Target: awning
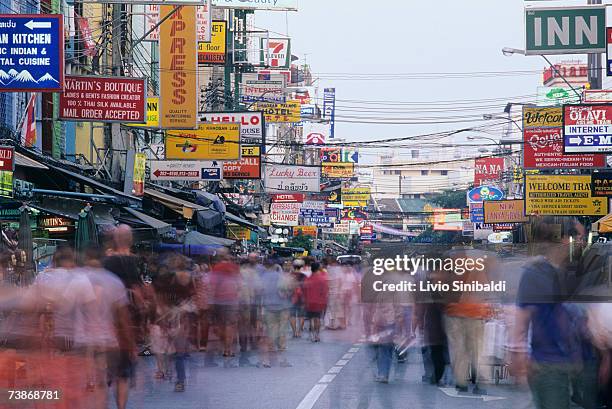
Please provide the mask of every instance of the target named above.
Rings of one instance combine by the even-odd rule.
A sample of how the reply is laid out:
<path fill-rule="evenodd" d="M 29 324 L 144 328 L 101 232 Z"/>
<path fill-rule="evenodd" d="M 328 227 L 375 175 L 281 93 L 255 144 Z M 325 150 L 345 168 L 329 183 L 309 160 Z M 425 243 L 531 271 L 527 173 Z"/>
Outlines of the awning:
<path fill-rule="evenodd" d="M 15 165 L 18 166 L 47 170 L 49 169 L 47 166 L 32 159 L 18 152 L 15 152 Z"/>
<path fill-rule="evenodd" d="M 226 219 L 231 222 L 240 225 L 258 233 L 264 233 L 266 230 L 246 220 L 228 212 L 225 215 Z"/>
<path fill-rule="evenodd" d="M 141 212 L 131 208 L 125 207 L 124 210 L 140 221 L 144 224 L 156 230 L 160 234 L 166 234 L 172 230 L 172 225 L 145 214 Z"/>
<path fill-rule="evenodd" d="M 207 246 L 211 245 L 226 246 L 230 246 L 236 243 L 234 240 L 227 239 L 203 234 L 196 231 L 191 231 L 187 233 L 186 232 L 183 244 L 187 246 L 196 246 L 200 245 Z"/>
<path fill-rule="evenodd" d="M 605 216 L 596 222 L 598 227 L 598 233 L 612 233 L 612 213 Z"/>
<path fill-rule="evenodd" d="M 180 199 L 175 197 L 152 189 L 145 189 L 145 195 L 152 197 L 155 200 L 177 213 L 188 219 L 192 219 L 195 212 L 198 211 L 205 210 L 208 208 Z"/>
<path fill-rule="evenodd" d="M 80 211 L 86 206 L 85 202 L 70 200 L 46 199 L 39 203 L 28 203 L 29 206 L 35 209 L 55 216 L 78 221 Z M 115 225 L 117 223 L 111 213 L 112 207 L 107 205 L 102 205 L 94 204 L 92 209 L 96 225 Z"/>

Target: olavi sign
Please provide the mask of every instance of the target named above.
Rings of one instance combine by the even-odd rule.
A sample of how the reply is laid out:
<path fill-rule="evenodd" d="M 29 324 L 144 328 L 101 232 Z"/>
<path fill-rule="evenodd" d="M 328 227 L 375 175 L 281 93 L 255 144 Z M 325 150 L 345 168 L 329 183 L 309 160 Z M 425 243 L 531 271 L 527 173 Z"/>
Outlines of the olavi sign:
<path fill-rule="evenodd" d="M 504 192 L 495 187 L 491 186 L 480 186 L 469 191 L 467 195 L 468 197 L 468 201 L 474 203 L 486 201 L 491 200 L 502 200 L 504 196 Z"/>
<path fill-rule="evenodd" d="M 526 40 L 526 55 L 551 54 L 566 54 L 601 53 L 606 51 L 606 15 L 605 6 L 582 6 L 574 7 L 525 8 Z"/>

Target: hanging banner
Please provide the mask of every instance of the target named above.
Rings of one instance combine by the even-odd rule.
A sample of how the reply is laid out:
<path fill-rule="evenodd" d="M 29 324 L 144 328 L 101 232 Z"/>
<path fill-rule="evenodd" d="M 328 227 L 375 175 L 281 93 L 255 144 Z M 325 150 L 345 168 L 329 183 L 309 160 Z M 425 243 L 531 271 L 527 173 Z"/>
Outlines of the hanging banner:
<path fill-rule="evenodd" d="M 13 197 L 13 185 L 14 163 L 14 148 L 9 146 L 0 146 L 0 197 L 11 198 Z"/>
<path fill-rule="evenodd" d="M 342 204 L 346 207 L 367 207 L 370 201 L 371 191 L 369 187 L 362 188 L 342 188 Z"/>
<path fill-rule="evenodd" d="M 523 133 L 524 135 L 524 169 L 541 169 L 550 168 L 554 169 L 563 168 L 598 168 L 605 167 L 605 155 L 595 154 L 585 154 L 569 155 L 563 153 L 563 139 L 561 133 L 562 128 L 558 127 L 550 128 L 526 128 Z"/>
<path fill-rule="evenodd" d="M 90 76 L 66 76 L 64 90 L 59 97 L 59 119 L 66 121 L 119 122 L 129 122 L 144 123 L 146 119 L 146 79 L 138 78 Z"/>
<path fill-rule="evenodd" d="M 322 176 L 329 178 L 337 178 L 341 179 L 352 178 L 354 175 L 354 163 L 338 162 L 337 163 L 331 162 L 322 162 L 321 164 Z"/>
<path fill-rule="evenodd" d="M 223 171 L 225 179 L 261 179 L 261 151 L 260 146 L 241 146 L 241 157 L 240 161 L 227 161 L 223 163 Z"/>
<path fill-rule="evenodd" d="M 200 115 L 200 121 L 210 123 L 238 123 L 240 126 L 240 141 L 244 144 L 260 144 L 264 143 L 264 133 L 265 127 L 263 113 L 259 112 L 246 111 L 244 112 L 206 112 Z"/>
<path fill-rule="evenodd" d="M 330 139 L 333 139 L 335 136 L 335 105 L 336 99 L 335 92 L 335 88 L 324 88 L 323 107 L 323 119 L 328 120 L 330 124 Z"/>
<path fill-rule="evenodd" d="M 129 123 L 125 125 L 136 127 L 153 128 L 159 128 L 159 97 L 148 97 L 146 100 L 147 111 L 146 116 L 146 124 L 135 124 Z"/>
<path fill-rule="evenodd" d="M 287 192 L 320 192 L 320 168 L 311 166 L 283 165 L 267 164 L 264 169 L 264 181 L 265 191 L 270 193 Z"/>
<path fill-rule="evenodd" d="M 523 223 L 528 221 L 528 220 L 524 213 L 525 207 L 524 209 L 525 204 L 524 200 L 501 200 L 499 201 L 487 201 L 483 202 L 484 206 L 484 223 L 488 224 L 507 223 Z"/>
<path fill-rule="evenodd" d="M 608 200 L 604 198 L 592 197 L 591 176 L 587 175 L 525 175 L 525 215 L 590 216 L 602 216 L 608 214 Z"/>
<path fill-rule="evenodd" d="M 612 104 L 591 104 L 587 105 L 563 105 L 563 140 L 565 153 L 593 153 L 612 152 Z"/>
<path fill-rule="evenodd" d="M 146 163 L 147 159 L 146 154 L 142 153 L 136 153 L 134 157 L 133 183 L 133 195 L 139 197 L 144 196 L 145 176 L 146 172 Z"/>
<path fill-rule="evenodd" d="M 166 135 L 166 159 L 191 160 L 235 160 L 240 159 L 240 128 L 239 124 L 200 124 L 199 128 L 195 130 L 176 130 L 168 131 Z"/>
<path fill-rule="evenodd" d="M 211 28 L 211 38 L 210 42 L 198 42 L 198 64 L 202 65 L 207 64 L 225 64 L 226 60 L 226 37 L 227 23 L 224 21 L 213 21 Z"/>
<path fill-rule="evenodd" d="M 150 162 L 150 173 L 151 181 L 191 181 L 195 182 L 203 180 L 202 173 L 209 174 L 213 173 L 219 175 L 218 180 L 222 180 L 222 174 L 221 167 L 223 163 L 218 161 L 191 161 L 177 160 L 173 161 L 167 160 L 155 160 Z"/>
<path fill-rule="evenodd" d="M 270 223 L 275 225 L 286 226 L 298 226 L 299 222 L 299 217 L 301 205 L 300 203 L 285 203 L 273 202 L 270 207 Z"/>
<path fill-rule="evenodd" d="M 592 174 L 592 196 L 597 197 L 612 197 L 612 172 L 596 172 Z"/>
<path fill-rule="evenodd" d="M 266 123 L 297 123 L 301 121 L 301 104 L 297 101 L 287 101 L 286 103 L 278 104 L 259 102 L 254 105 L 254 110 L 259 111 L 263 111 Z"/>
<path fill-rule="evenodd" d="M 212 22 L 211 15 L 210 0 L 200 0 L 196 9 L 197 33 L 197 38 L 199 42 L 211 42 L 211 28 Z M 148 32 L 159 23 L 160 4 L 147 4 L 145 7 L 145 33 Z M 145 41 L 159 41 L 159 26 L 146 36 Z"/>
<path fill-rule="evenodd" d="M 83 43 L 84 50 L 84 54 L 90 57 L 96 56 L 96 44 L 93 38 L 91 29 L 89 26 L 89 19 L 79 16 L 75 12 L 75 17 Z"/>
<path fill-rule="evenodd" d="M 489 157 L 485 158 L 479 158 L 475 159 L 474 185 L 477 187 L 491 183 L 501 183 L 502 179 L 502 174 L 504 170 L 504 158 L 500 157 Z"/>
<path fill-rule="evenodd" d="M 63 89 L 64 79 L 64 39 L 63 16 L 52 14 L 47 15 L 31 14 L 1 14 L 0 19 L 0 80 L 0 92 L 8 91 L 15 92 L 58 92 Z"/>
<path fill-rule="evenodd" d="M 162 129 L 192 129 L 197 127 L 197 119 L 199 95 L 199 90 L 197 84 L 197 70 L 196 49 L 197 45 L 196 20 L 196 7 L 182 7 L 171 15 L 160 27 L 160 38 L 159 42 L 160 54 L 159 71 L 160 93 L 160 124 Z M 166 16 L 173 12 L 174 6 L 163 4 L 160 8 L 160 16 Z"/>
<path fill-rule="evenodd" d="M 261 38 L 261 65 L 272 68 L 286 69 L 290 68 L 291 62 L 291 46 L 290 39 L 270 38 Z"/>
<path fill-rule="evenodd" d="M 213 5 L 221 8 L 240 9 L 264 10 L 281 11 L 298 11 L 298 0 L 213 0 Z"/>

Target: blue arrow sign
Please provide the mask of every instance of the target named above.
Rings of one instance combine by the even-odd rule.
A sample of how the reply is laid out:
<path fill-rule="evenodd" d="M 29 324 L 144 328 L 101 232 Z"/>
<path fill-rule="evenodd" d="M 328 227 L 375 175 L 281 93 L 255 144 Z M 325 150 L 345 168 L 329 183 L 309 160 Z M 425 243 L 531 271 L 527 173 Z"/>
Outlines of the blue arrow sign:
<path fill-rule="evenodd" d="M 608 152 L 612 151 L 612 134 L 594 135 L 566 135 L 564 137 L 564 149 L 565 153 L 585 153 Z"/>
<path fill-rule="evenodd" d="M 64 58 L 63 15 L 7 15 L 0 15 L 0 29 L 0 91 L 59 91 L 63 89 Z"/>

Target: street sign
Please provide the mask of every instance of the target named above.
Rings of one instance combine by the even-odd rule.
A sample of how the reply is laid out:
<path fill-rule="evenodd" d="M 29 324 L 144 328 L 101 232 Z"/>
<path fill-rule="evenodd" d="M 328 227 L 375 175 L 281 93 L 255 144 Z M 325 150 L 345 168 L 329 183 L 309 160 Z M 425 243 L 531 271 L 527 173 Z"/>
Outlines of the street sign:
<path fill-rule="evenodd" d="M 592 197 L 591 175 L 525 175 L 525 215 L 586 216 L 602 216 L 608 214 L 608 198 Z"/>
<path fill-rule="evenodd" d="M 221 171 L 223 163 L 218 161 L 180 161 L 150 161 L 151 177 L 151 181 L 189 181 L 212 180 L 220 180 L 222 173 Z M 205 172 L 207 176 L 217 174 L 216 179 L 204 179 L 202 176 Z M 212 169 L 217 171 L 209 171 Z"/>
<path fill-rule="evenodd" d="M 564 153 L 595 153 L 612 152 L 612 104 L 591 104 L 587 105 L 563 105 L 563 127 Z"/>
<path fill-rule="evenodd" d="M 63 15 L 14 14 L 0 15 L 0 70 L 0 92 L 5 91 L 60 92 L 63 88 L 64 58 Z"/>
<path fill-rule="evenodd" d="M 602 53 L 606 51 L 606 15 L 605 6 L 580 6 L 574 7 L 525 8 L 526 55 L 562 54 Z"/>

